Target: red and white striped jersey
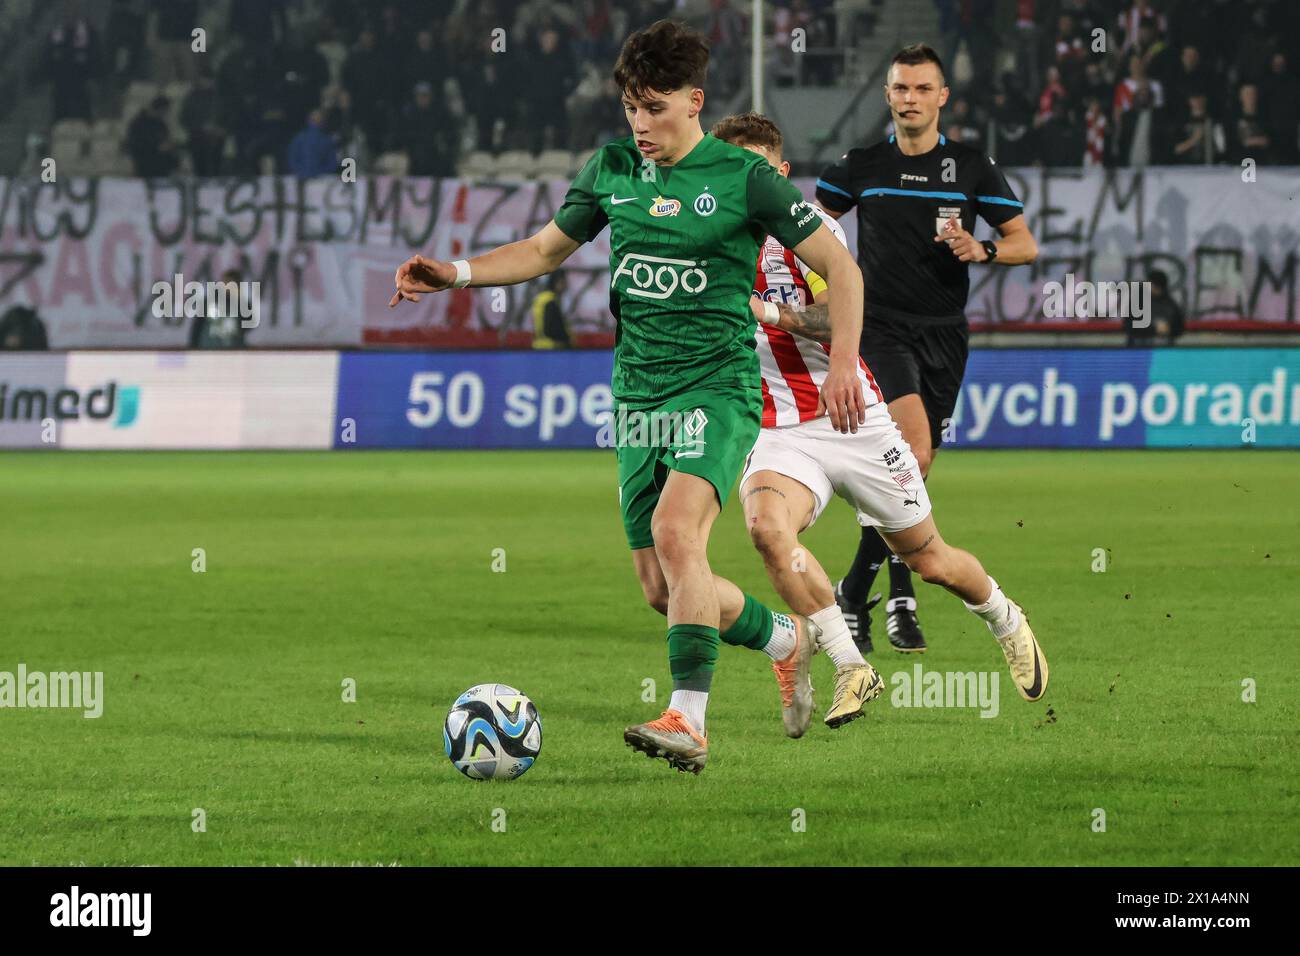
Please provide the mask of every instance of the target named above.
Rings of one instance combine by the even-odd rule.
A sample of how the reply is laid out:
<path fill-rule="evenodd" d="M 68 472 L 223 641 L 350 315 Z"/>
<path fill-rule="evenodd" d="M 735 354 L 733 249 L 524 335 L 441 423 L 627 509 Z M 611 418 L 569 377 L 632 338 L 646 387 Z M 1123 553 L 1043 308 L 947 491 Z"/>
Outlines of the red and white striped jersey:
<path fill-rule="evenodd" d="M 820 390 L 830 369 L 829 346 L 759 322 L 756 333 L 756 344 L 761 369 L 763 405 L 762 427 L 778 427 L 793 425 L 816 418 Z M 806 306 L 813 302 L 814 293 L 825 287 L 824 282 L 774 237 L 768 236 L 760 250 L 754 292 L 761 300 Z M 858 375 L 867 408 L 884 401 L 882 395 L 865 363 L 858 358 Z M 817 206 L 811 206 L 847 249 L 847 240 L 843 229 L 836 220 Z"/>

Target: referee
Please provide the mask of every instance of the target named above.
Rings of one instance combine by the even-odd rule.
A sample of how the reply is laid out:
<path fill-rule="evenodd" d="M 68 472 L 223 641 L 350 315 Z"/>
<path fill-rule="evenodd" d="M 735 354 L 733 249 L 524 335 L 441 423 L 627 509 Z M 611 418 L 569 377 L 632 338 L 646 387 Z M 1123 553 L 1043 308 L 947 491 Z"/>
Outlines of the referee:
<path fill-rule="evenodd" d="M 939 111 L 950 97 L 941 60 L 930 47 L 919 44 L 901 49 L 891 61 L 884 91 L 896 132 L 883 143 L 852 150 L 823 172 L 817 182 L 816 201 L 836 219 L 856 208 L 858 221 L 858 260 L 864 274 L 865 310 L 860 352 L 879 385 L 893 417 L 926 476 L 957 401 L 968 355 L 969 328 L 964 313 L 969 290 L 969 263 L 1015 265 L 1033 262 L 1038 250 L 1022 214 L 1023 207 L 992 160 L 974 148 L 950 141 L 939 133 Z M 865 525 L 851 569 L 836 587 L 836 598 L 862 651 L 871 652 L 869 611 L 881 598 L 867 599 L 878 569 L 890 559 L 890 598 L 886 606 L 889 642 L 899 652 L 922 652 L 927 648 L 916 618 L 916 601 L 909 569 L 889 549 L 874 527 Z M 976 240 L 971 233 L 977 214 L 998 231 L 999 241 Z"/>

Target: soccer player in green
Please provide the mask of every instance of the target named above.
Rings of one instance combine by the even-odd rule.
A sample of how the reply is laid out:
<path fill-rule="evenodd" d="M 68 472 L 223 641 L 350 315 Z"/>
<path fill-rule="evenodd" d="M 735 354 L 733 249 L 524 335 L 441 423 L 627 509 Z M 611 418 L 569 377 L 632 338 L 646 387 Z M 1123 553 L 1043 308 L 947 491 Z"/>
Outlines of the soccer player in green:
<path fill-rule="evenodd" d="M 454 264 L 415 256 L 398 268 L 391 305 L 449 288 L 517 284 L 553 271 L 582 244 L 610 226 L 610 302 L 618 327 L 612 385 L 620 502 L 627 537 L 646 602 L 667 616 L 673 695 L 663 717 L 625 729 L 626 743 L 683 771 L 699 773 L 707 761 L 705 709 L 720 642 L 763 650 L 772 658 L 782 695 L 787 734 L 800 737 L 811 721 L 812 697 L 807 668 L 817 637 L 805 619 L 772 612 L 709 569 L 707 538 L 759 432 L 763 398 L 750 297 L 759 248 L 770 233 L 825 279 L 831 290 L 832 354 L 819 398 L 837 432 L 854 432 L 865 419 L 865 401 L 856 371 L 864 285 L 856 261 L 793 186 L 758 155 L 705 134 L 700 122 L 709 50 L 702 36 L 672 21 L 660 21 L 626 39 L 614 71 L 632 135 L 599 148 L 575 179 L 554 219 L 533 236 Z M 666 441 L 655 425 L 674 422 Z"/>

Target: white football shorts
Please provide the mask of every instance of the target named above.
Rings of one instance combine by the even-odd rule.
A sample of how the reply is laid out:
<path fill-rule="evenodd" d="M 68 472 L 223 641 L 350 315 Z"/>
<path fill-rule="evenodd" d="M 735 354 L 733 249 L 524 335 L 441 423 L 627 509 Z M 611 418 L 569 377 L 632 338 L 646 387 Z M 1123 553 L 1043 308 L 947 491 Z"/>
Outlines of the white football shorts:
<path fill-rule="evenodd" d="M 898 532 L 914 526 L 931 513 L 931 506 L 917 461 L 883 403 L 868 408 L 865 422 L 856 433 L 835 432 L 828 415 L 790 426 L 762 428 L 745 465 L 741 486 L 756 472 L 770 470 L 800 482 L 811 491 L 816 501 L 809 527 L 815 522 L 834 495 L 839 495 L 855 508 L 859 524 L 888 532 Z"/>

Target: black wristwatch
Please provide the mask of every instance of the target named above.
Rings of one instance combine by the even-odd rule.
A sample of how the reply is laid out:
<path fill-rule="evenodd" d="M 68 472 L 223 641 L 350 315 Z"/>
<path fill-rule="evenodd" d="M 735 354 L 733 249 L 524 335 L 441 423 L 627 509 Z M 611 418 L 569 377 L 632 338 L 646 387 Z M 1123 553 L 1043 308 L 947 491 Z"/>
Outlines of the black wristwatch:
<path fill-rule="evenodd" d="M 998 250 L 996 244 L 990 240 L 983 240 L 981 244 L 985 251 L 988 257 L 987 262 L 991 262 L 995 260 L 998 254 Z"/>

